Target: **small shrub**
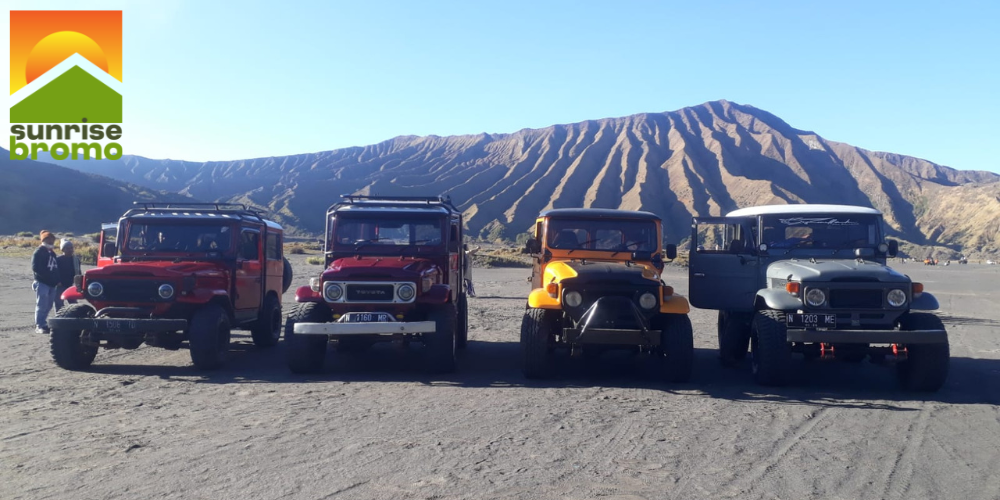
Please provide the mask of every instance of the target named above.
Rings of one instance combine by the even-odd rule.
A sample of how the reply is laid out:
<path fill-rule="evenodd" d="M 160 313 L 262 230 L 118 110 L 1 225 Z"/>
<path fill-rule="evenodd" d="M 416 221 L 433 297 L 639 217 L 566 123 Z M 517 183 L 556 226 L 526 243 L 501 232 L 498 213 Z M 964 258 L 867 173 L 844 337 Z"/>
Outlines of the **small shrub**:
<path fill-rule="evenodd" d="M 89 246 L 82 246 L 79 248 L 75 248 L 75 254 L 79 257 L 81 264 L 88 265 L 96 265 L 97 261 L 97 247 Z"/>
<path fill-rule="evenodd" d="M 313 257 L 308 257 L 306 260 L 307 263 L 313 265 L 322 265 L 326 262 L 325 261 L 324 257 L 316 256 L 311 256 Z"/>
<path fill-rule="evenodd" d="M 16 236 L 21 237 L 34 237 L 34 233 L 33 233 L 29 231 L 24 231 L 16 233 Z"/>
<path fill-rule="evenodd" d="M 288 247 L 287 253 L 297 255 L 304 254 L 306 253 L 304 248 L 298 245 L 296 245 L 289 248 Z"/>

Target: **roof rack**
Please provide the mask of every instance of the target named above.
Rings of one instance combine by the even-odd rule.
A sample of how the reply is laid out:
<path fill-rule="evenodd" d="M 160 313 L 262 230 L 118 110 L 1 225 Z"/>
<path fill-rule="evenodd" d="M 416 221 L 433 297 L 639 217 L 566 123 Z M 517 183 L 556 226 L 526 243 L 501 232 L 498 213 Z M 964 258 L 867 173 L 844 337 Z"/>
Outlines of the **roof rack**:
<path fill-rule="evenodd" d="M 249 207 L 244 204 L 234 203 L 212 203 L 190 202 L 161 203 L 149 202 L 140 202 L 136 201 L 132 204 L 137 208 L 133 208 L 125 212 L 124 217 L 140 212 L 155 212 L 159 213 L 174 212 L 181 210 L 222 213 L 252 217 L 262 221 L 266 211 L 256 207 Z"/>
<path fill-rule="evenodd" d="M 429 206 L 442 206 L 454 212 L 461 212 L 452 202 L 451 197 L 446 195 L 430 196 L 397 196 L 363 195 L 345 194 L 341 196 L 344 201 L 339 202 L 331 206 L 329 211 L 332 211 L 339 207 L 348 205 L 363 204 L 370 206 L 391 206 L 403 204 L 423 204 Z"/>

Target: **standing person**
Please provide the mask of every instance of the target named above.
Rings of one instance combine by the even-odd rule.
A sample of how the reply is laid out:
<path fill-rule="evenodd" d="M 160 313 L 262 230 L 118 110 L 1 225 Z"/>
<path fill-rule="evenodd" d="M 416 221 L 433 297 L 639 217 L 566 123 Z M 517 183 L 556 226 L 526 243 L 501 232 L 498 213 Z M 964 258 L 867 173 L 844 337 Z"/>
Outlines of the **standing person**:
<path fill-rule="evenodd" d="M 472 256 L 476 254 L 480 250 L 481 246 L 478 246 L 471 250 L 465 250 L 464 279 L 467 295 L 471 297 L 476 297 L 474 286 L 472 279 Z"/>
<path fill-rule="evenodd" d="M 32 256 L 31 264 L 34 280 L 32 287 L 36 294 L 35 321 L 36 333 L 50 333 L 46 321 L 48 315 L 54 304 L 56 290 L 60 280 L 57 258 L 54 249 L 55 237 L 50 231 L 42 230 L 39 235 L 42 243 L 35 251 Z"/>
<path fill-rule="evenodd" d="M 75 276 L 82 274 L 79 257 L 75 255 L 72 241 L 62 238 L 60 246 L 63 255 L 57 256 L 57 263 L 59 268 L 60 282 L 56 290 L 55 301 L 54 300 L 57 311 L 63 307 L 63 303 L 61 296 L 65 290 L 74 285 L 74 280 Z M 68 303 L 72 304 L 77 301 L 69 299 Z"/>

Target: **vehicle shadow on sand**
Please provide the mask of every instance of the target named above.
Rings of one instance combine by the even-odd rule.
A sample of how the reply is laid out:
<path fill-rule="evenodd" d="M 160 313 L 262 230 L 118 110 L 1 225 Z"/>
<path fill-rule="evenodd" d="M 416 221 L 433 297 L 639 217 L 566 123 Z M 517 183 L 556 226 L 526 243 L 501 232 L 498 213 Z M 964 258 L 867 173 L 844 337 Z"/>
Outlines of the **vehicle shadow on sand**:
<path fill-rule="evenodd" d="M 315 374 L 301 375 L 291 373 L 285 363 L 286 355 L 284 342 L 270 349 L 258 349 L 244 339 L 233 344 L 226 367 L 213 371 L 199 371 L 189 364 L 175 366 L 123 364 L 94 364 L 90 372 L 114 375 L 139 375 L 215 384 L 246 383 L 401 382 L 409 382 L 435 386 L 479 388 L 502 387 L 547 388 L 598 387 L 642 388 L 687 397 L 707 397 L 746 402 L 764 402 L 865 409 L 918 410 L 908 402 L 931 401 L 954 404 L 1000 404 L 1000 360 L 952 357 L 948 383 L 937 393 L 905 392 L 897 386 L 894 367 L 876 365 L 867 361 L 855 364 L 836 361 L 806 361 L 798 357 L 793 360 L 794 383 L 786 387 L 760 387 L 753 382 L 748 361 L 734 367 L 722 367 L 714 349 L 696 349 L 693 381 L 685 383 L 669 383 L 652 380 L 641 371 L 641 358 L 626 352 L 608 352 L 595 361 L 558 352 L 553 363 L 553 377 L 542 380 L 527 380 L 520 371 L 520 348 L 518 342 L 490 342 L 470 340 L 467 349 L 459 353 L 457 371 L 445 374 L 429 374 L 424 371 L 424 353 L 421 345 L 379 344 L 360 352 L 338 353 L 333 343 L 329 346 L 323 371 Z"/>

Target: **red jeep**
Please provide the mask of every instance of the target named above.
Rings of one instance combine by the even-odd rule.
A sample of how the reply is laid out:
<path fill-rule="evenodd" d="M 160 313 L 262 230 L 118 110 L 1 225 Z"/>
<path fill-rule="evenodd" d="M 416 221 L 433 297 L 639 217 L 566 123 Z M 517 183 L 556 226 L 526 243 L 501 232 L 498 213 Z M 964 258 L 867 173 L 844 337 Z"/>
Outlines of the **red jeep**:
<path fill-rule="evenodd" d="M 115 229 L 107 225 L 102 228 L 98 267 L 76 277 L 75 288 L 67 289 L 62 298 L 88 301 L 63 307 L 55 317 L 48 320 L 51 331 L 51 351 L 57 365 L 74 371 L 91 365 L 99 347 L 135 349 L 144 343 L 173 350 L 188 340 L 193 364 L 200 369 L 214 369 L 224 364 L 232 328 L 250 329 L 255 346 L 266 347 L 277 344 L 281 329 L 281 295 L 289 287 L 292 276 L 290 265 L 282 256 L 282 226 L 263 218 L 261 212 L 238 204 L 196 203 L 160 205 L 136 202 L 137 207 L 125 212 Z"/>
<path fill-rule="evenodd" d="M 310 285 L 298 288 L 295 297 L 298 304 L 286 322 L 285 333 L 289 368 L 296 373 L 312 373 L 323 368 L 328 340 L 336 340 L 338 350 L 347 351 L 363 349 L 382 341 L 420 341 L 425 345 L 427 371 L 448 372 L 455 370 L 455 349 L 464 347 L 467 337 L 467 300 L 463 282 L 465 248 L 462 242 L 462 213 L 445 197 L 386 197 L 345 195 L 343 201 L 332 206 L 327 212 L 325 252 L 326 267 L 321 276 L 310 280 Z"/>

